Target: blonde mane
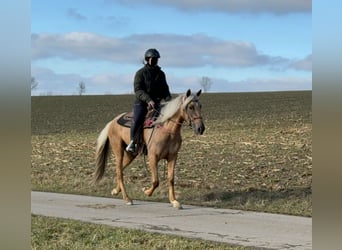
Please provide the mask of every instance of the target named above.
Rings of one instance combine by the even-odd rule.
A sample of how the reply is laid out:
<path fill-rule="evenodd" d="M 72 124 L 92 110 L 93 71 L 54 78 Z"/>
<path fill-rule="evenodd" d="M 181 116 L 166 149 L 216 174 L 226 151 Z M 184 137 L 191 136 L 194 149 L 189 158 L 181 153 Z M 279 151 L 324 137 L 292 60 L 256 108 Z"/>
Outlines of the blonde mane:
<path fill-rule="evenodd" d="M 180 95 L 168 102 L 167 102 L 165 106 L 161 108 L 160 114 L 155 123 L 163 123 L 173 117 L 180 108 L 182 105 L 182 108 L 185 108 L 193 99 L 197 98 L 197 96 L 193 94 L 192 94 L 187 97 L 186 98 L 186 94 L 182 94 Z"/>

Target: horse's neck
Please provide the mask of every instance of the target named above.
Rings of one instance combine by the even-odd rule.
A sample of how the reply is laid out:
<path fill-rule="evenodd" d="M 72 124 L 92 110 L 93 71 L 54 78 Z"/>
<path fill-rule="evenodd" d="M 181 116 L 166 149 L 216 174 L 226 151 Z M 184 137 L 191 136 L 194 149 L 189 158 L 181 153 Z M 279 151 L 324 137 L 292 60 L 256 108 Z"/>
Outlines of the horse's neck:
<path fill-rule="evenodd" d="M 181 116 L 181 111 L 179 111 L 171 117 L 168 121 L 164 123 L 163 127 L 167 129 L 171 133 L 180 133 L 182 125 L 184 121 L 184 119 L 182 115 Z"/>

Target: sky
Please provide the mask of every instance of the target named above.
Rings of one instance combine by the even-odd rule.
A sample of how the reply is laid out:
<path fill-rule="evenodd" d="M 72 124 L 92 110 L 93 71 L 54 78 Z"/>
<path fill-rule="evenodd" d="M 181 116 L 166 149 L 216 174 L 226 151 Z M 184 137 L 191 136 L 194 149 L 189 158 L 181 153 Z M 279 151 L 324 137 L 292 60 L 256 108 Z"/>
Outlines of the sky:
<path fill-rule="evenodd" d="M 251 1 L 243 0 L 235 1 L 229 0 L 92 0 L 55 1 L 31 0 L 31 74 L 39 84 L 31 91 L 31 95 L 77 95 L 80 81 L 86 85 L 85 94 L 91 95 L 114 94 L 133 94 L 133 82 L 136 71 L 142 67 L 145 50 L 155 47 L 161 54 L 159 65 L 165 73 L 171 93 L 183 93 L 189 88 L 194 91 L 200 90 L 202 77 L 209 77 L 212 83 L 208 92 L 247 92 L 272 91 L 312 90 L 312 0 L 255 0 Z"/>

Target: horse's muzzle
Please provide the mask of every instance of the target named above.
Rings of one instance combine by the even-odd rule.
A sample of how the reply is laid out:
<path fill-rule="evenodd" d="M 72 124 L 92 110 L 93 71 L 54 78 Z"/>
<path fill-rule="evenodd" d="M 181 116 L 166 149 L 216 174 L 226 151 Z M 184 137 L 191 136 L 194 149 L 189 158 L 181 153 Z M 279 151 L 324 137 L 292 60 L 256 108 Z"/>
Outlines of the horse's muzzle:
<path fill-rule="evenodd" d="M 193 129 L 195 134 L 197 135 L 201 135 L 203 134 L 205 130 L 205 126 L 204 126 L 203 122 L 199 122 L 201 123 L 197 123 L 193 124 Z"/>

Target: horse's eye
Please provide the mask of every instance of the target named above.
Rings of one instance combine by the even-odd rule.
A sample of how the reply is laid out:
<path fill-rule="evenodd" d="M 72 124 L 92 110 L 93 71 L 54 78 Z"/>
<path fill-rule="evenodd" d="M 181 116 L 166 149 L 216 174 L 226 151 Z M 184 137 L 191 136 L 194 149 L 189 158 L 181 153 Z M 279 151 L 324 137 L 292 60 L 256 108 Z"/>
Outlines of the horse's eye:
<path fill-rule="evenodd" d="M 190 111 L 191 110 L 194 110 L 194 106 L 189 106 Z"/>

